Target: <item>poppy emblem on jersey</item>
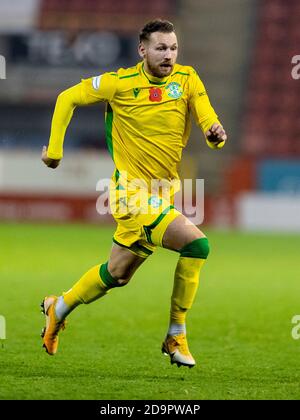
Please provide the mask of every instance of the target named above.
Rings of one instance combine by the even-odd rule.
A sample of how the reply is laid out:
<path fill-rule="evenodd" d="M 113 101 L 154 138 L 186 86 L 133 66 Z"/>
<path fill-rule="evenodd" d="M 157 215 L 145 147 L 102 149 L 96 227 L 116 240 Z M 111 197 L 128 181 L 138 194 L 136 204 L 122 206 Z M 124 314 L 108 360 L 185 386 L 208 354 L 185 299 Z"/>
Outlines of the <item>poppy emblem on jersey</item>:
<path fill-rule="evenodd" d="M 162 99 L 162 90 L 159 88 L 157 88 L 151 87 L 149 91 L 149 100 L 153 102 L 160 102 Z"/>
<path fill-rule="evenodd" d="M 174 99 L 177 99 L 181 97 L 183 93 L 183 90 L 180 84 L 176 82 L 170 82 L 166 87 L 167 92 L 168 96 Z"/>

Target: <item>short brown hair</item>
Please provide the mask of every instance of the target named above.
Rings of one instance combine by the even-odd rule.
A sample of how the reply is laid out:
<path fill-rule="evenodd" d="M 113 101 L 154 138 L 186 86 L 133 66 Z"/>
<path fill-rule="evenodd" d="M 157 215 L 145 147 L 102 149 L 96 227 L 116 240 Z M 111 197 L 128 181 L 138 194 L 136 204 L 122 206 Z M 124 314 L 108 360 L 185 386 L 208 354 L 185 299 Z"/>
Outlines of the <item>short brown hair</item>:
<path fill-rule="evenodd" d="M 139 34 L 139 40 L 140 42 L 144 41 L 149 40 L 151 34 L 155 32 L 159 32 L 168 33 L 174 32 L 174 27 L 172 23 L 166 20 L 159 19 L 155 19 L 145 24 L 145 25 L 141 30 Z"/>

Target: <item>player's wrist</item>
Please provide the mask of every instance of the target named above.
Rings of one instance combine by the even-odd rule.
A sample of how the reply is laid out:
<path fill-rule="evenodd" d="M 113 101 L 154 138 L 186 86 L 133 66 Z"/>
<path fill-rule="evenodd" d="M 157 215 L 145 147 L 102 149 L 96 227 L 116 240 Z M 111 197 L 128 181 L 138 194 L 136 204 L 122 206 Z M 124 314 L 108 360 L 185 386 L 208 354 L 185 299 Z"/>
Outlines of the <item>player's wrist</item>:
<path fill-rule="evenodd" d="M 208 146 L 212 149 L 221 149 L 225 144 L 226 140 L 218 139 L 220 140 L 210 140 L 210 139 L 206 137 L 206 142 Z"/>
<path fill-rule="evenodd" d="M 61 160 L 63 156 L 61 155 L 63 154 L 54 153 L 48 150 L 47 151 L 47 156 L 49 159 L 56 160 Z"/>

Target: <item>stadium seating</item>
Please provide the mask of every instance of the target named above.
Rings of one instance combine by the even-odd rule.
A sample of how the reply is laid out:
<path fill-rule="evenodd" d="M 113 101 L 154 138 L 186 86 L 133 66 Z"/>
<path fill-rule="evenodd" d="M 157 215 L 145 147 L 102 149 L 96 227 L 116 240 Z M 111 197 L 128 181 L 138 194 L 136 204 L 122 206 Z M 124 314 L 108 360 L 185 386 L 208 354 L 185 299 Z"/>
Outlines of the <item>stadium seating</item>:
<path fill-rule="evenodd" d="M 111 30 L 119 32 L 135 32 L 137 22 L 141 25 L 147 20 L 157 16 L 162 17 L 170 17 L 170 10 L 175 10 L 174 5 L 174 1 L 168 0 L 153 0 L 150 2 L 142 2 L 138 0 L 113 0 L 103 0 L 99 1 L 95 0 L 43 0 L 41 4 L 39 20 L 39 28 L 46 30 L 60 29 L 65 30 Z"/>
<path fill-rule="evenodd" d="M 300 80 L 293 79 L 291 73 L 293 65 L 291 61 L 293 56 L 299 54 L 300 36 L 299 22 L 300 18 L 300 5 L 298 1 L 294 0 L 287 2 L 283 0 L 265 0 L 261 2 L 258 15 L 256 44 L 252 58 L 252 62 L 249 74 L 248 92 L 245 116 L 243 123 L 243 151 L 258 156 L 293 156 L 300 153 L 300 144 L 299 139 L 295 139 L 295 133 L 299 132 L 300 122 L 298 117 L 300 108 Z"/>

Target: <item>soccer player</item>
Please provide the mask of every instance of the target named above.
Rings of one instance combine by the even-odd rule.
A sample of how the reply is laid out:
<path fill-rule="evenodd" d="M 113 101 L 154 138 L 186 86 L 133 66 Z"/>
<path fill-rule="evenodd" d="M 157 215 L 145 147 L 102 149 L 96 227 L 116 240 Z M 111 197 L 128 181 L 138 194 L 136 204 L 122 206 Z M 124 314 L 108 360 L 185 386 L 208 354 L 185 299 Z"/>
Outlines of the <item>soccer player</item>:
<path fill-rule="evenodd" d="M 62 159 L 64 135 L 76 106 L 82 106 L 103 101 L 107 103 L 105 122 L 107 144 L 115 165 L 115 170 L 111 179 L 111 198 L 110 203 L 117 226 L 109 259 L 93 267 L 76 282 L 71 289 L 60 296 L 46 296 L 41 305 L 46 318 L 46 325 L 42 334 L 44 346 L 48 354 L 53 355 L 57 352 L 59 330 L 64 329 L 66 316 L 80 304 L 87 304 L 106 295 L 113 288 L 126 285 L 138 268 L 153 252 L 157 246 L 178 252 L 179 256 L 175 272 L 173 290 L 171 299 L 170 320 L 166 336 L 162 344 L 162 352 L 170 356 L 171 363 L 192 367 L 196 364 L 189 350 L 186 335 L 186 316 L 193 303 L 198 286 L 200 271 L 209 253 L 208 240 L 203 232 L 174 207 L 173 198 L 175 190 L 173 181 L 178 180 L 177 168 L 190 133 L 190 113 L 202 130 L 209 145 L 214 148 L 223 147 L 227 137 L 209 100 L 203 84 L 193 67 L 176 64 L 178 49 L 177 38 L 172 23 L 160 19 L 148 22 L 140 32 L 138 51 L 142 60 L 135 66 L 127 69 L 121 68 L 116 72 L 109 72 L 85 80 L 61 93 L 58 97 L 53 117 L 49 145 L 43 147 L 42 160 L 50 168 L 56 168 Z M 159 190 L 155 195 L 148 188 L 154 179 L 170 185 L 170 199 Z M 146 187 L 136 201 L 136 188 L 141 183 Z"/>

